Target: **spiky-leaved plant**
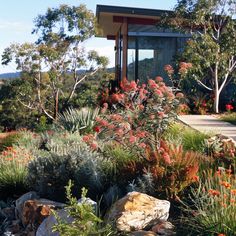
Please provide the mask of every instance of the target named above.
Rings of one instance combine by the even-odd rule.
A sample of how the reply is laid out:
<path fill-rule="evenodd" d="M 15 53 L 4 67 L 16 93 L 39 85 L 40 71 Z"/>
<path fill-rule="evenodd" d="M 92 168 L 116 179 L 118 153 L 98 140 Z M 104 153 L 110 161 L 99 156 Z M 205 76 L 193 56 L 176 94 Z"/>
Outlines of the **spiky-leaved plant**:
<path fill-rule="evenodd" d="M 178 230 L 180 235 L 185 235 L 186 231 L 190 235 L 223 235 L 232 236 L 236 235 L 236 178 L 235 174 L 232 169 L 227 169 L 221 167 L 215 172 L 211 169 L 205 171 L 204 175 L 200 178 L 198 188 L 193 188 L 190 197 L 189 195 L 191 201 L 186 202 L 183 206 L 183 211 L 185 214 L 180 218 L 180 222 L 178 222 L 180 226 Z"/>
<path fill-rule="evenodd" d="M 99 112 L 98 108 L 93 109 L 91 108 L 83 108 L 79 110 L 78 109 L 68 108 L 67 110 L 62 113 L 58 115 L 58 118 L 55 124 L 57 126 L 55 127 L 60 127 L 68 131 L 73 132 L 80 132 L 80 134 L 88 133 L 88 132 L 92 130 L 95 120 Z"/>

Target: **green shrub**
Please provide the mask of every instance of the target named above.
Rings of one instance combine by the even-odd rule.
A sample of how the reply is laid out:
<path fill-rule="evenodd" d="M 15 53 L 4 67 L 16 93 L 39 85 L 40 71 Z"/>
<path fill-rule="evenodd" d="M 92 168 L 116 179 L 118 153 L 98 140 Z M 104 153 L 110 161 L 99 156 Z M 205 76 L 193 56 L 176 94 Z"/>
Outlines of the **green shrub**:
<path fill-rule="evenodd" d="M 35 131 L 39 133 L 44 132 L 47 130 L 49 130 L 51 127 L 51 125 L 50 125 L 46 116 L 42 115 L 42 117 L 41 115 L 38 122 L 39 123 L 35 125 Z"/>
<path fill-rule="evenodd" d="M 14 146 L 16 146 L 27 149 L 28 151 L 32 152 L 39 149 L 41 144 L 41 137 L 39 135 L 28 130 L 21 130 L 20 132 L 19 130 L 18 136 L 17 136 L 13 145 Z"/>
<path fill-rule="evenodd" d="M 53 227 L 53 231 L 59 232 L 61 236 L 89 236 L 93 235 L 102 236 L 106 236 L 117 235 L 112 229 L 110 225 L 104 225 L 99 217 L 95 214 L 93 206 L 85 201 L 82 201 L 79 205 L 76 198 L 72 196 L 71 190 L 72 188 L 72 184 L 70 180 L 66 190 L 66 195 L 69 202 L 67 207 L 65 208 L 69 216 L 73 218 L 73 222 L 69 223 L 63 222 L 55 212 L 54 213 L 58 223 Z M 86 198 L 87 190 L 83 188 L 82 191 L 81 198 L 84 199 Z"/>
<path fill-rule="evenodd" d="M 65 153 L 65 154 L 71 151 L 71 150 L 75 150 L 77 146 L 78 146 L 83 142 L 79 133 L 77 132 L 72 133 L 67 131 L 55 131 L 48 131 L 44 133 L 43 133 L 41 137 L 42 137 L 41 144 L 41 148 L 50 152 L 56 153 L 60 155 Z"/>
<path fill-rule="evenodd" d="M 52 150 L 47 152 L 45 156 L 39 156 L 30 162 L 28 168 L 29 171 L 27 180 L 31 187 L 37 191 L 43 196 L 53 199 L 58 200 L 64 200 L 64 187 L 71 178 L 75 182 L 77 189 L 83 186 L 89 188 L 94 199 L 96 199 L 96 194 L 102 192 L 103 186 L 101 183 L 101 169 L 103 158 L 99 156 L 98 152 L 91 151 L 87 145 L 83 143 L 79 144 L 81 145 L 71 146 L 65 145 L 61 148 Z"/>
<path fill-rule="evenodd" d="M 2 151 L 8 147 L 12 147 L 14 143 L 15 144 L 16 143 L 20 136 L 21 135 L 17 132 L 11 132 L 7 134 L 5 138 L 3 138 L 0 144 L 0 151 Z"/>
<path fill-rule="evenodd" d="M 108 185 L 106 186 L 111 186 L 115 185 L 120 188 L 124 191 L 127 185 L 140 174 L 138 170 L 138 168 L 136 174 L 129 170 L 129 168 L 131 168 L 133 164 L 138 165 L 139 162 L 141 167 L 141 161 L 136 153 L 126 149 L 116 144 L 113 143 L 109 144 L 105 145 L 103 152 L 106 162 L 105 160 L 102 164 L 102 168 L 104 177 L 104 182 Z"/>

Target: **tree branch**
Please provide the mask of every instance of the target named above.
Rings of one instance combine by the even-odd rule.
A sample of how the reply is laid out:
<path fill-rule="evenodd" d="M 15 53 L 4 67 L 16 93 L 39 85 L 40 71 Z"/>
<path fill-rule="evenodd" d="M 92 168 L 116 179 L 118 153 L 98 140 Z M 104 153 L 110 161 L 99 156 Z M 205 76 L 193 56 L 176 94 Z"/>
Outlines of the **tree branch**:
<path fill-rule="evenodd" d="M 67 103 L 71 100 L 74 95 L 76 89 L 79 84 L 89 76 L 91 76 L 95 74 L 98 70 L 100 68 L 95 69 L 93 72 L 89 73 L 91 74 L 86 74 L 80 79 L 78 80 L 77 78 L 76 80 L 71 91 L 69 96 L 67 100 Z"/>
<path fill-rule="evenodd" d="M 200 81 L 201 80 L 196 79 L 197 83 L 201 85 L 205 88 L 210 91 L 214 90 L 213 89 L 209 87 Z"/>
<path fill-rule="evenodd" d="M 17 101 L 22 105 L 27 108 L 31 110 L 36 110 L 36 109 L 32 104 L 31 106 L 30 101 L 28 105 L 23 102 L 18 98 Z"/>

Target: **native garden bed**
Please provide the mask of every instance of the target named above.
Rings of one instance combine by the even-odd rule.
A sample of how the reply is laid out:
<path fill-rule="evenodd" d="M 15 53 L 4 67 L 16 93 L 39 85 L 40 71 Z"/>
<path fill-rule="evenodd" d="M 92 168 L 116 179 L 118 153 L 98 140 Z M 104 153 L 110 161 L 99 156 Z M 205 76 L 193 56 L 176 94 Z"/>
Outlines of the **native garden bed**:
<path fill-rule="evenodd" d="M 235 218 L 236 183 L 235 176 L 235 142 L 195 131 L 177 122 L 177 111 L 182 98 L 181 94 L 174 95 L 169 88 L 165 86 L 161 78 L 157 76 L 156 80 L 149 80 L 147 85 L 139 86 L 133 81 L 122 80 L 120 91 L 109 96 L 100 109 L 84 108 L 80 110 L 71 109 L 59 115 L 49 130 L 40 133 L 36 133 L 28 130 L 20 130 L 9 135 L 2 139 L 1 143 L 0 174 L 0 186 L 1 208 L 0 215 L 2 235 L 50 235 L 53 230 L 58 232 L 62 235 L 141 235 L 163 235 L 215 235 L 219 234 L 234 235 L 236 231 Z"/>

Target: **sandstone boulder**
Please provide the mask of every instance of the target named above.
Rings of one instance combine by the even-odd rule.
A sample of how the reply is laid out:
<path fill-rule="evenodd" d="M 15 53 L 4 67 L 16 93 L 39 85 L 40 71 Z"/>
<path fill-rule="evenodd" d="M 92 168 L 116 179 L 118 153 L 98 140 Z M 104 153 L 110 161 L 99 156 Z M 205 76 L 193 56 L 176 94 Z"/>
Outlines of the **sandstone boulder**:
<path fill-rule="evenodd" d="M 106 220 L 109 222 L 113 222 L 119 231 L 125 231 L 127 232 L 141 230 L 152 226 L 160 221 L 167 221 L 169 214 L 170 202 L 165 200 L 160 200 L 143 193 L 135 192 L 129 192 L 126 196 L 114 203 L 110 210 L 106 216 Z"/>

